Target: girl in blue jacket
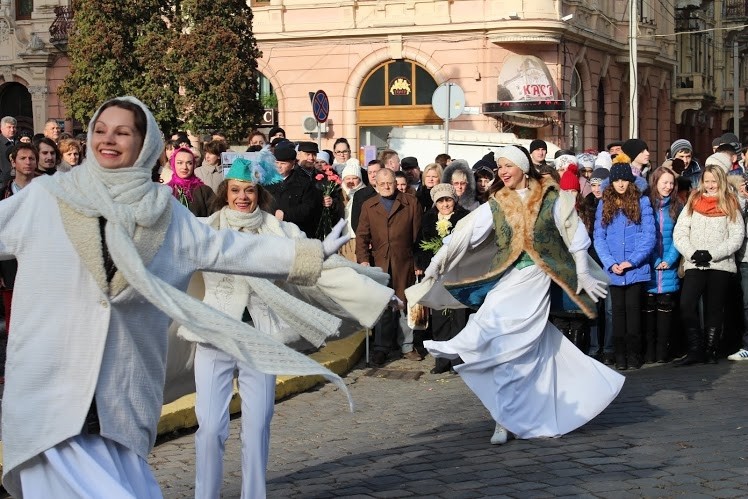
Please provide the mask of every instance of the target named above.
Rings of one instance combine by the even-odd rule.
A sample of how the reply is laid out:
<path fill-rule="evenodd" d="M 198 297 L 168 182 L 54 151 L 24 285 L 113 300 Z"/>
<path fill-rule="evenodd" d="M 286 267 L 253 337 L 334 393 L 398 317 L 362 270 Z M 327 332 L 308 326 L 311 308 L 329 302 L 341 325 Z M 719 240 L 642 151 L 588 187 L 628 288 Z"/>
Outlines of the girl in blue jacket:
<path fill-rule="evenodd" d="M 656 239 L 655 246 L 650 258 L 651 272 L 644 300 L 645 362 L 650 363 L 654 362 L 661 363 L 667 362 L 669 353 L 668 348 L 675 300 L 674 296 L 680 287 L 680 280 L 677 269 L 680 255 L 673 241 L 673 230 L 678 216 L 683 206 L 675 190 L 676 176 L 673 170 L 667 167 L 660 167 L 654 171 L 650 181 L 650 201 L 654 211 L 655 233 Z"/>
<path fill-rule="evenodd" d="M 641 301 L 643 284 L 650 280 L 650 267 L 649 258 L 655 243 L 655 228 L 652 208 L 649 199 L 643 196 L 635 185 L 629 158 L 624 154 L 619 154 L 616 158 L 609 177 L 611 184 L 604 190 L 602 200 L 597 209 L 594 232 L 594 245 L 600 259 L 611 280 L 610 290 L 613 312 L 613 336 L 617 369 L 624 370 L 628 368 L 637 369 L 641 366 Z"/>

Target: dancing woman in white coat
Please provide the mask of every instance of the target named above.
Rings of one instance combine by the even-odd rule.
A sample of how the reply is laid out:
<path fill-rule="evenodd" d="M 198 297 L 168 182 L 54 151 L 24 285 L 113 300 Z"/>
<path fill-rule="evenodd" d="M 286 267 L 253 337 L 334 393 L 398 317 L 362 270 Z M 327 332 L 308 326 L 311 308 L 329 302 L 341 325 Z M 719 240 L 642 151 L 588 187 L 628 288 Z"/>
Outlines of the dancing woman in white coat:
<path fill-rule="evenodd" d="M 217 231 L 201 223 L 172 197 L 169 189 L 151 181 L 151 170 L 163 150 L 163 142 L 154 117 L 139 100 L 127 97 L 106 102 L 95 114 L 88 128 L 88 149 L 84 163 L 66 174 L 39 178 L 17 194 L 0 203 L 0 258 L 19 260 L 11 322 L 15 334 L 9 338 L 2 415 L 4 485 L 15 498 L 56 497 L 154 498 L 162 495 L 146 461 L 154 443 L 162 405 L 169 320 L 188 325 L 201 340 L 223 350 L 265 374 L 321 374 L 346 389 L 340 378 L 305 356 L 253 328 L 223 314 L 184 293 L 191 275 L 197 270 L 240 274 L 312 285 L 320 277 L 325 257 L 336 253 L 346 239 L 335 237 L 336 231 L 324 241 L 241 234 L 237 231 Z"/>
<path fill-rule="evenodd" d="M 385 286 L 389 276 L 378 269 L 356 265 L 336 256 L 328 261 L 317 283 L 306 291 L 316 296 L 324 296 L 336 303 L 335 308 L 316 303 L 310 305 L 285 285 L 284 289 L 265 279 L 204 272 L 202 276 L 205 284 L 205 303 L 236 319 L 241 319 L 245 306 L 249 310 L 255 328 L 287 343 L 297 340 L 298 335 L 317 348 L 327 337 L 337 334 L 342 321 L 319 307 L 325 307 L 366 327 L 372 327 L 394 296 L 394 291 Z M 264 498 L 266 494 L 265 478 L 269 453 L 270 425 L 274 410 L 275 392 L 275 376 L 258 371 L 249 365 L 193 336 L 188 327 L 182 326 L 179 331 L 182 338 L 199 341 L 195 354 L 196 414 L 199 426 L 195 436 L 196 458 L 195 499 L 213 499 L 221 496 L 224 448 L 229 432 L 229 406 L 233 393 L 234 371 L 238 370 L 239 391 L 241 398 L 242 485 L 241 494 L 242 499 Z M 248 158 L 239 158 L 235 160 L 218 189 L 214 207 L 219 211 L 201 220 L 216 230 L 233 230 L 253 234 L 268 234 L 295 239 L 306 239 L 296 225 L 280 221 L 266 210 L 271 206 L 271 198 L 263 186 L 283 180 L 275 168 L 275 157 L 266 149 Z"/>
<path fill-rule="evenodd" d="M 573 197 L 567 197 L 553 180 L 543 179 L 531 165 L 529 154 L 517 146 L 501 148 L 496 154 L 500 181 L 493 189 L 490 200 L 459 222 L 427 269 L 425 283 L 409 289 L 408 297 L 435 308 L 466 306 L 477 309 L 461 332 L 451 340 L 443 342 L 428 341 L 423 343 L 433 356 L 464 359 L 455 369 L 488 409 L 496 423 L 492 444 L 506 443 L 510 431 L 520 438 L 560 436 L 586 423 L 606 407 L 617 395 L 623 383 L 623 377 L 578 350 L 548 320 L 550 305 L 549 290 L 552 279 L 573 298 L 589 317 L 595 316 L 594 301 L 606 295 L 605 282 L 592 276 L 594 265 L 587 253 L 590 241 L 585 228 L 577 219 Z"/>

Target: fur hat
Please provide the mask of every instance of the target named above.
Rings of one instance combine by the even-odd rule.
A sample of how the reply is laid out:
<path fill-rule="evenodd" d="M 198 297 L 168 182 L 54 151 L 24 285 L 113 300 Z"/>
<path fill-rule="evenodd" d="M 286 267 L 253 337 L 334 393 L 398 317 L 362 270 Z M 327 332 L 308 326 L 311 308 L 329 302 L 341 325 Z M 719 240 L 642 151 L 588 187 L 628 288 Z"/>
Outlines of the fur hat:
<path fill-rule="evenodd" d="M 636 138 L 634 139 L 630 139 L 624 142 L 621 147 L 623 152 L 629 157 L 628 163 L 636 159 L 639 154 L 648 149 L 646 142 L 640 139 Z"/>
<path fill-rule="evenodd" d="M 560 189 L 567 191 L 575 191 L 579 192 L 581 188 L 579 180 L 574 168 L 569 167 L 564 173 L 561 177 L 560 184 Z"/>
<path fill-rule="evenodd" d="M 612 183 L 618 180 L 625 180 L 631 182 L 635 182 L 635 177 L 632 171 L 629 157 L 624 153 L 618 155 L 614 158 L 609 177 L 611 183 Z"/>
<path fill-rule="evenodd" d="M 712 165 L 721 167 L 725 173 L 726 173 L 732 169 L 732 164 L 730 160 L 725 153 L 715 153 L 708 157 L 705 162 L 705 166 L 710 166 Z"/>
<path fill-rule="evenodd" d="M 587 170 L 593 170 L 595 166 L 595 162 L 596 158 L 594 154 L 590 153 L 581 153 L 576 156 L 577 164 L 580 169 Z"/>
<path fill-rule="evenodd" d="M 454 188 L 451 184 L 445 183 L 439 183 L 432 188 L 430 192 L 431 198 L 434 204 L 440 199 L 446 197 L 450 197 L 456 201 L 457 201 L 457 197 L 456 192 Z"/>

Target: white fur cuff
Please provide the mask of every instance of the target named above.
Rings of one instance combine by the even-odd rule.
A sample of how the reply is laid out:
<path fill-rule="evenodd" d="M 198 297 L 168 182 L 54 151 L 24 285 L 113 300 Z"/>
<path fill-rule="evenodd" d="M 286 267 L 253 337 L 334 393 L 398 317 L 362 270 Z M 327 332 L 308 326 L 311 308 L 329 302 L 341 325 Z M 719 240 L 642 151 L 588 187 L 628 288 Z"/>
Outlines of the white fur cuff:
<path fill-rule="evenodd" d="M 324 256 L 321 242 L 314 239 L 296 239 L 296 256 L 288 278 L 288 283 L 305 286 L 311 286 L 315 284 L 320 277 L 324 260 Z"/>

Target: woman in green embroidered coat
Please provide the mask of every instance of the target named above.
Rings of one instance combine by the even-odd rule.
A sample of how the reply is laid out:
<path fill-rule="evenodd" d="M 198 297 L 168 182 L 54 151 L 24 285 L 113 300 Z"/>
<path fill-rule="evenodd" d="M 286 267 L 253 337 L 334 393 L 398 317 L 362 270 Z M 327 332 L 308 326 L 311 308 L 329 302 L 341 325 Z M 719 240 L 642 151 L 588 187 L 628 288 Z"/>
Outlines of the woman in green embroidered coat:
<path fill-rule="evenodd" d="M 597 415 L 615 398 L 623 384 L 623 377 L 578 350 L 548 320 L 550 304 L 549 292 L 551 280 L 563 288 L 589 317 L 596 316 L 594 302 L 606 295 L 605 281 L 592 277 L 591 272 L 601 272 L 588 257 L 589 235 L 576 216 L 573 197 L 561 192 L 553 180 L 543 179 L 531 165 L 529 154 L 518 146 L 501 148 L 496 155 L 499 168 L 498 181 L 489 201 L 460 221 L 427 268 L 423 286 L 410 288 L 408 297 L 433 308 L 464 306 L 478 309 L 461 332 L 451 340 L 443 342 L 428 341 L 423 343 L 433 356 L 450 358 L 461 357 L 464 363 L 454 368 L 488 409 L 496 423 L 491 444 L 505 444 L 511 431 L 519 438 L 556 437 L 576 429 Z"/>

